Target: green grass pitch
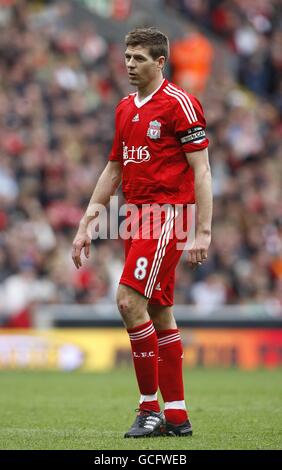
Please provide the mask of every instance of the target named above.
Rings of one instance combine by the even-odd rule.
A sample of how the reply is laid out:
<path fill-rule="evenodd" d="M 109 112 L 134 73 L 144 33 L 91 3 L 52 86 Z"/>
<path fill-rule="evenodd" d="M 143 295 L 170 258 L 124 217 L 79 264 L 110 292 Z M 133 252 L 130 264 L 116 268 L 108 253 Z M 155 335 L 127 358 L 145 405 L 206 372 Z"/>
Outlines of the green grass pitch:
<path fill-rule="evenodd" d="M 235 370 L 215 370 L 205 369 L 185 370 L 186 396 L 194 429 L 193 437 L 179 438 L 168 437 L 140 439 L 124 439 L 123 434 L 133 422 L 138 396 L 133 369 L 122 368 L 109 373 L 86 373 L 74 372 L 70 373 L 50 372 L 9 371 L 0 373 L 0 449 L 62 449 L 119 450 L 127 449 L 148 450 L 230 449 L 282 449 L 282 370 L 246 372 Z"/>

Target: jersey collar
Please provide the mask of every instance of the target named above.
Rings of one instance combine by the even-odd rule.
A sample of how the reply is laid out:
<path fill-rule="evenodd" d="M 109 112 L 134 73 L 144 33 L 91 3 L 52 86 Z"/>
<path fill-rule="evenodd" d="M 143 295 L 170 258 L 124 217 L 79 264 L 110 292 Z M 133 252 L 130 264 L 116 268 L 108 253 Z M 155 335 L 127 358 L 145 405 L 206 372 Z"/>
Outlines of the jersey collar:
<path fill-rule="evenodd" d="M 138 98 L 138 94 L 136 93 L 134 98 L 134 102 L 137 108 L 141 108 L 144 105 L 149 101 L 150 101 L 154 94 L 157 93 L 164 83 L 165 79 L 166 78 L 164 78 L 161 83 L 156 90 L 152 91 L 154 92 L 152 93 L 142 100 L 139 100 Z"/>

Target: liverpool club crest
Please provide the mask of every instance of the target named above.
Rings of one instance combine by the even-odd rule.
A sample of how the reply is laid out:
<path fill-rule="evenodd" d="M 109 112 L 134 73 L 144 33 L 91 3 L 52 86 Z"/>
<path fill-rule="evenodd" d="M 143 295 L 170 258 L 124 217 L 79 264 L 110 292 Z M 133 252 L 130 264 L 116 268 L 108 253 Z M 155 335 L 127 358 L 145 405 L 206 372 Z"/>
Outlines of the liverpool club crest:
<path fill-rule="evenodd" d="M 161 123 L 156 120 L 149 122 L 149 127 L 146 135 L 152 139 L 156 139 L 160 138 L 161 134 L 160 127 L 161 129 Z"/>

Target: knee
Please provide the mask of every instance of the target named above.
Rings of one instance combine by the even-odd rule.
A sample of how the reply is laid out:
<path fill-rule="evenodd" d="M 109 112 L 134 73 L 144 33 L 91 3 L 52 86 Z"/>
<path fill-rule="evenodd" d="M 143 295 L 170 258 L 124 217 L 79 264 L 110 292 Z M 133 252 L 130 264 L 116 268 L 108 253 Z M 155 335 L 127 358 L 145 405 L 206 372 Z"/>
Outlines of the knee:
<path fill-rule="evenodd" d="M 131 303 L 129 298 L 123 297 L 124 298 L 117 299 L 117 303 L 118 309 L 120 313 L 123 318 L 127 318 L 130 314 L 132 311 Z"/>
<path fill-rule="evenodd" d="M 132 289 L 120 284 L 117 291 L 117 303 L 118 309 L 125 324 L 127 328 L 132 328 L 149 320 L 149 317 L 147 311 L 147 299 Z"/>
<path fill-rule="evenodd" d="M 133 307 L 133 303 L 131 297 L 126 292 L 119 290 L 118 289 L 117 296 L 117 303 L 118 309 L 122 317 L 125 319 L 132 313 Z"/>

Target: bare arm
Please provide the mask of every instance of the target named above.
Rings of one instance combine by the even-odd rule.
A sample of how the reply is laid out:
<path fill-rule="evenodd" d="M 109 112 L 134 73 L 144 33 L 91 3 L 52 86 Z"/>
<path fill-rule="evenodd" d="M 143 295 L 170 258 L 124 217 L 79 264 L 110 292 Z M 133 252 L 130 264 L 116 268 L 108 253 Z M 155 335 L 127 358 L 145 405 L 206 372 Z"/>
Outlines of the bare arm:
<path fill-rule="evenodd" d="M 91 240 L 87 234 L 87 229 L 88 225 L 98 214 L 98 209 L 99 205 L 105 206 L 109 203 L 111 195 L 114 195 L 121 182 L 121 170 L 120 163 L 115 161 L 109 161 L 99 178 L 92 195 L 85 213 L 80 222 L 78 230 L 73 242 L 72 258 L 76 268 L 82 267 L 81 256 L 81 252 L 84 247 L 85 257 L 89 257 Z"/>
<path fill-rule="evenodd" d="M 114 195 L 121 181 L 121 172 L 120 163 L 113 161 L 109 161 L 107 165 L 102 173 L 99 178 L 95 187 L 87 208 L 85 214 L 81 220 L 80 224 L 86 225 L 95 218 L 96 209 L 96 205 L 101 205 L 105 206 L 109 203 L 111 195 Z"/>
<path fill-rule="evenodd" d="M 207 259 L 208 254 L 208 250 L 211 240 L 212 203 L 212 189 L 211 174 L 207 148 L 199 151 L 191 153 L 187 153 L 186 155 L 189 165 L 194 169 L 195 183 L 196 213 L 196 236 L 193 248 L 189 250 L 188 261 L 192 266 L 202 263 L 203 260 Z"/>

